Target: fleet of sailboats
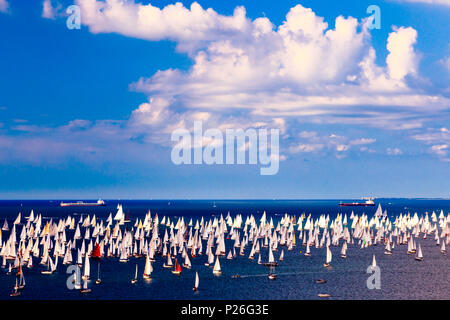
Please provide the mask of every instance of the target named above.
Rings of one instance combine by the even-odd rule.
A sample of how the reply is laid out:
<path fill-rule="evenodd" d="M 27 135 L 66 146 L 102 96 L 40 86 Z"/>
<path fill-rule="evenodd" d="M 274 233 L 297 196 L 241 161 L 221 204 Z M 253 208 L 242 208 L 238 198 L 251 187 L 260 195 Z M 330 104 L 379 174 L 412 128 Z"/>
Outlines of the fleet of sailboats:
<path fill-rule="evenodd" d="M 392 255 L 400 245 L 407 245 L 406 254 L 415 254 L 415 260 L 424 261 L 420 238 L 433 237 L 441 253 L 445 254 L 450 238 L 450 216 L 442 213 L 422 216 L 407 214 L 398 216 L 392 221 L 384 214 L 372 217 L 352 213 L 349 217 L 338 214 L 335 220 L 324 214 L 315 218 L 303 214 L 298 218 L 286 214 L 276 223 L 264 213 L 258 222 L 253 215 L 245 217 L 228 215 L 207 219 L 203 217 L 194 222 L 192 218 L 187 224 L 183 217 L 177 218 L 152 216 L 150 211 L 142 218 L 137 218 L 135 222 L 127 222 L 122 206 L 118 205 L 116 214 L 104 220 L 94 215 L 83 215 L 77 218 L 69 216 L 61 219 L 46 219 L 32 211 L 28 217 L 23 218 L 21 213 L 9 224 L 5 218 L 1 231 L 9 236 L 3 241 L 0 231 L 0 253 L 3 268 L 8 268 L 7 274 L 12 274 L 13 269 L 18 270 L 13 293 L 18 295 L 25 285 L 23 271 L 24 265 L 31 269 L 38 258 L 40 272 L 46 276 L 58 271 L 58 258 L 63 259 L 63 266 L 75 263 L 82 268 L 81 279 L 74 279 L 77 288 L 84 294 L 92 291 L 88 286 L 91 274 L 91 260 L 97 260 L 97 284 L 101 283 L 100 274 L 100 262 L 102 258 L 118 258 L 120 262 L 127 263 L 131 258 L 145 257 L 145 265 L 142 275 L 143 279 L 150 279 L 153 272 L 152 262 L 162 255 L 163 267 L 171 269 L 172 274 L 180 275 L 183 269 L 195 269 L 194 291 L 198 289 L 198 263 L 193 264 L 191 260 L 204 255 L 201 262 L 212 269 L 213 275 L 222 275 L 221 259 L 234 260 L 237 253 L 251 262 L 269 267 L 268 279 L 276 279 L 275 268 L 278 264 L 273 253 L 279 251 L 278 262 L 285 261 L 285 250 L 291 251 L 296 250 L 296 238 L 300 246 L 306 248 L 304 255 L 311 256 L 311 250 L 325 249 L 326 254 L 324 266 L 329 267 L 332 261 L 331 247 L 341 247 L 340 256 L 346 259 L 350 245 L 364 249 L 382 243 L 385 255 Z M 138 263 L 131 283 L 136 283 L 138 278 Z M 374 255 L 372 256 L 372 268 L 378 266 Z"/>

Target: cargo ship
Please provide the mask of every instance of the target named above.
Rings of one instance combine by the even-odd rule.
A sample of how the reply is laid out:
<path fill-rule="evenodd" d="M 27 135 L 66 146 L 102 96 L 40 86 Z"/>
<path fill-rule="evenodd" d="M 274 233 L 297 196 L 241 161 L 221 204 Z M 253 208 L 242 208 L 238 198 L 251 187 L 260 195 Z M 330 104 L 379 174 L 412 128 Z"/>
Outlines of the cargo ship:
<path fill-rule="evenodd" d="M 344 203 L 341 202 L 339 205 L 342 206 L 375 206 L 373 199 L 369 199 L 364 202 L 360 202 Z"/>
<path fill-rule="evenodd" d="M 61 207 L 78 206 L 104 206 L 107 204 L 102 200 L 100 199 L 96 202 L 91 202 L 91 203 L 80 201 L 75 202 L 71 203 L 67 203 L 61 202 L 60 205 Z"/>

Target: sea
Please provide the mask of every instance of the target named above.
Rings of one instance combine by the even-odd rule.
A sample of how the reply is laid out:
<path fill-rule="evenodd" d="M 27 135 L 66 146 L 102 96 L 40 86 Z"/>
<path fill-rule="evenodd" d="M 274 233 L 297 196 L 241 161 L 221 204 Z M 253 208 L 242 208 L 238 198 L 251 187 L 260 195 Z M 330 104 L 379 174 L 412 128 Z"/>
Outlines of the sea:
<path fill-rule="evenodd" d="M 384 245 L 375 245 L 361 250 L 357 243 L 349 245 L 346 260 L 340 257 L 340 247 L 331 247 L 333 258 L 330 268 L 323 268 L 326 254 L 325 249 L 311 247 L 311 257 L 304 256 L 305 248 L 299 240 L 296 231 L 297 243 L 292 251 L 280 246 L 274 254 L 277 261 L 283 249 L 285 260 L 279 261 L 276 270 L 277 280 L 268 280 L 268 268 L 248 258 L 250 247 L 246 248 L 244 257 L 237 254 L 236 259 L 228 260 L 224 257 L 220 259 L 222 274 L 218 276 L 213 275 L 212 268 L 204 265 L 207 259 L 205 254 L 190 259 L 192 264 L 192 269 L 183 269 L 178 277 L 162 266 L 165 260 L 160 256 L 156 256 L 151 281 L 141 279 L 146 259 L 131 257 L 128 263 L 121 263 L 118 258 L 102 258 L 99 263 L 91 260 L 91 279 L 87 285 L 93 290 L 88 294 L 83 294 L 67 285 L 71 273 L 61 259 L 56 272 L 50 276 L 39 273 L 47 267 L 39 264 L 39 259 L 34 258 L 34 268 L 24 268 L 26 285 L 19 297 L 9 297 L 15 282 L 15 274 L 7 275 L 7 268 L 0 269 L 0 299 L 33 300 L 211 300 L 319 300 L 318 294 L 330 294 L 328 299 L 349 300 L 450 299 L 450 254 L 442 254 L 433 236 L 416 238 L 422 248 L 424 260 L 420 262 L 415 260 L 413 255 L 406 255 L 407 245 L 395 246 L 392 255 L 384 255 Z M 106 205 L 97 207 L 60 207 L 60 203 L 75 200 L 0 200 L 0 228 L 7 219 L 10 229 L 18 213 L 22 212 L 22 223 L 33 209 L 35 214 L 42 214 L 43 220 L 65 218 L 69 215 L 76 217 L 95 214 L 97 219 L 106 219 L 110 213 L 116 214 L 118 204 L 122 204 L 124 212 L 131 217 L 126 229 L 131 230 L 136 220 L 143 217 L 150 210 L 152 217 L 157 213 L 161 220 L 164 215 L 175 222 L 183 216 L 186 223 L 190 220 L 210 219 L 241 214 L 245 222 L 246 216 L 253 215 L 258 222 L 264 211 L 276 224 L 286 213 L 298 217 L 302 214 L 318 217 L 322 214 L 329 215 L 333 220 L 339 212 L 350 216 L 351 212 L 373 216 L 379 203 L 391 219 L 400 214 L 430 215 L 434 211 L 438 216 L 442 210 L 446 216 L 450 211 L 450 199 L 376 199 L 375 207 L 339 207 L 339 201 L 351 202 L 355 199 L 323 200 L 116 200 L 105 200 Z M 368 268 L 371 264 L 375 254 L 379 272 L 379 286 L 373 287 L 375 275 Z M 199 276 L 199 287 L 197 291 L 192 290 L 196 271 Z M 138 282 L 132 285 L 131 281 L 138 265 Z M 268 254 L 267 249 L 262 249 L 262 260 L 266 262 Z M 9 235 L 8 231 L 2 231 L 2 242 L 6 241 Z M 231 240 L 226 240 L 227 255 L 232 244 Z M 327 283 L 317 284 L 316 279 L 324 279 Z M 102 283 L 97 285 L 98 269 Z M 17 228 L 18 236 L 21 229 L 20 224 Z"/>

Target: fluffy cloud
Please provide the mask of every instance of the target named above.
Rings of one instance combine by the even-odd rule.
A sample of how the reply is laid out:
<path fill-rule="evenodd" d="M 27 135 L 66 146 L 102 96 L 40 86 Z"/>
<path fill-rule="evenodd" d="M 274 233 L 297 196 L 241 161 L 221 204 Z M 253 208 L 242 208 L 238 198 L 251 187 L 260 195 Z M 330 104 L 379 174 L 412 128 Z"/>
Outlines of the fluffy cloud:
<path fill-rule="evenodd" d="M 52 3 L 52 0 L 44 0 L 43 4 L 42 17 L 48 19 L 54 19 L 59 15 L 62 8 L 62 6 L 60 3 L 53 1 L 55 3 Z"/>
<path fill-rule="evenodd" d="M 122 130 L 124 136 L 133 141 L 169 145 L 170 134 L 175 128 L 185 127 L 190 129 L 194 120 L 202 120 L 211 128 L 278 127 L 284 136 L 281 138 L 292 141 L 287 150 L 291 153 L 332 151 L 337 157 L 357 147 L 375 143 L 375 139 L 354 137 L 322 136 L 311 132 L 298 132 L 298 123 L 333 124 L 375 126 L 383 129 L 413 130 L 424 127 L 424 122 L 433 120 L 430 114 L 447 113 L 450 107 L 450 99 L 436 93 L 430 94 L 412 84 L 411 79 L 420 79 L 418 70 L 420 54 L 414 48 L 418 35 L 416 30 L 410 27 L 395 27 L 388 37 L 386 47 L 388 53 L 384 66 L 376 64 L 376 53 L 371 44 L 370 32 L 364 22 L 351 17 L 338 16 L 332 30 L 323 18 L 299 4 L 289 10 L 284 21 L 277 27 L 265 16 L 253 20 L 247 17 L 244 7 L 237 7 L 229 17 L 218 13 L 212 9 L 204 9 L 196 1 L 188 9 L 179 2 L 162 8 L 121 0 L 76 0 L 81 9 L 81 21 L 92 33 L 114 33 L 154 41 L 166 39 L 176 41 L 178 51 L 189 55 L 193 63 L 189 70 L 161 69 L 149 78 L 142 78 L 130 85 L 131 90 L 146 93 L 148 101 L 138 106 L 128 121 L 108 128 L 108 130 Z M 50 18 L 59 10 L 49 0 L 45 0 L 43 16 Z M 358 147 L 361 152 L 374 152 L 366 147 Z M 398 149 L 390 149 L 389 154 L 398 154 Z M 94 125 L 106 131 L 104 126 Z"/>
<path fill-rule="evenodd" d="M 403 154 L 403 151 L 401 149 L 397 148 L 387 148 L 386 151 L 387 154 L 390 155 L 399 155 Z"/>
<path fill-rule="evenodd" d="M 449 146 L 447 144 L 444 144 L 440 145 L 434 145 L 431 147 L 431 151 L 436 154 L 442 156 L 446 156 L 448 151 Z"/>
<path fill-rule="evenodd" d="M 259 18 L 252 21 L 248 19 L 231 33 L 228 24 L 219 32 L 215 26 L 210 32 L 219 34 L 211 41 L 203 32 L 196 36 L 184 33 L 177 33 L 181 50 L 186 49 L 193 59 L 193 67 L 187 71 L 170 69 L 159 71 L 150 78 L 142 78 L 132 85 L 132 89 L 156 97 L 173 98 L 173 102 L 187 109 L 201 109 L 227 113 L 237 110 L 248 110 L 248 115 L 261 118 L 280 117 L 301 117 L 313 121 L 350 123 L 401 129 L 417 128 L 422 126 L 417 115 L 423 113 L 425 105 L 436 110 L 448 108 L 448 99 L 441 96 L 427 94 L 416 88 L 410 88 L 407 83 L 408 77 L 418 77 L 419 56 L 414 49 L 418 33 L 412 28 L 395 28 L 388 36 L 386 67 L 377 66 L 375 62 L 376 54 L 370 43 L 370 35 L 363 24 L 352 18 L 336 17 L 335 29 L 329 29 L 327 23 L 310 9 L 298 5 L 289 10 L 284 22 L 277 28 L 266 18 Z M 165 29 L 156 35 L 154 30 L 143 31 L 138 36 L 146 38 L 158 38 L 167 36 Z M 93 21 L 109 18 L 107 14 L 97 14 L 92 9 L 88 14 Z M 127 29 L 123 30 L 120 24 L 111 29 L 103 28 L 102 32 L 117 32 L 126 34 Z M 147 6 L 132 4 L 133 9 L 143 10 Z M 192 10 L 184 8 L 183 12 L 188 16 L 193 15 Z M 191 42 L 188 49 L 184 43 L 188 38 Z M 219 25 L 221 16 L 213 14 Z M 171 13 L 166 6 L 161 12 Z M 183 6 L 177 5 L 178 10 L 182 10 Z"/>
<path fill-rule="evenodd" d="M 303 153 L 309 153 L 330 152 L 338 158 L 342 158 L 345 152 L 349 151 L 354 146 L 370 144 L 375 143 L 376 139 L 366 138 L 360 138 L 351 140 L 347 137 L 334 134 L 327 135 L 319 133 L 315 131 L 303 131 L 298 133 L 294 143 L 288 148 L 288 152 L 292 154 Z M 366 148 L 359 148 L 359 151 L 364 152 L 374 152 L 374 150 Z"/>
<path fill-rule="evenodd" d="M 7 0 L 0 0 L 0 12 L 7 13 L 11 12 L 10 11 L 9 2 L 8 4 Z"/>
<path fill-rule="evenodd" d="M 387 46 L 389 53 L 386 59 L 386 61 L 390 78 L 396 80 L 403 80 L 407 74 L 415 75 L 417 71 L 418 59 L 417 55 L 414 52 L 414 44 L 416 43 L 417 35 L 417 31 L 409 26 L 408 28 L 400 28 L 389 34 Z"/>
<path fill-rule="evenodd" d="M 450 131 L 447 127 L 437 128 L 429 128 L 426 132 L 413 135 L 414 139 L 422 142 L 429 146 L 429 152 L 438 156 L 442 160 L 446 161 L 450 161 L 450 158 L 447 156 L 449 152 L 450 138 Z"/>

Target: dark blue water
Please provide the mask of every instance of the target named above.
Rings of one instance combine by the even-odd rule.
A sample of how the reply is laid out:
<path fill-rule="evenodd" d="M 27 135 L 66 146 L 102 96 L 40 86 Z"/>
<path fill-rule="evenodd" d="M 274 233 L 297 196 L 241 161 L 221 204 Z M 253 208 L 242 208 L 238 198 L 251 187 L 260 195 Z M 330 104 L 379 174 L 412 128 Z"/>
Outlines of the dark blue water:
<path fill-rule="evenodd" d="M 332 269 L 324 269 L 325 249 L 311 248 L 312 257 L 303 256 L 305 248 L 297 238 L 297 244 L 291 252 L 284 247 L 285 258 L 276 269 L 278 280 L 272 281 L 267 278 L 268 268 L 248 259 L 249 247 L 245 250 L 245 256 L 238 256 L 234 260 L 221 259 L 222 275 L 217 277 L 212 274 L 212 269 L 203 265 L 207 259 L 204 254 L 191 259 L 192 269 L 184 269 L 179 277 L 162 267 L 163 258 L 157 255 L 151 282 L 142 280 L 145 258 L 130 258 L 129 263 L 120 263 L 117 258 L 102 258 L 101 263 L 102 284 L 96 286 L 97 267 L 96 262 L 91 262 L 91 293 L 83 296 L 76 290 L 69 290 L 66 285 L 68 267 L 59 263 L 57 273 L 45 276 L 40 274 L 44 267 L 34 258 L 34 269 L 24 268 L 27 285 L 18 299 L 318 299 L 317 293 L 329 293 L 332 299 L 450 299 L 450 264 L 448 255 L 441 254 L 432 237 L 417 240 L 422 246 L 425 261 L 419 262 L 414 260 L 414 255 L 406 255 L 406 245 L 396 246 L 391 256 L 384 255 L 384 246 L 378 245 L 362 250 L 357 246 L 349 246 L 347 259 L 339 258 L 340 247 L 331 247 L 333 254 Z M 43 217 L 57 219 L 68 215 L 95 214 L 97 218 L 106 219 L 109 213 L 115 213 L 118 202 L 122 204 L 125 213 L 129 213 L 131 220 L 130 229 L 137 217 L 143 217 L 149 209 L 155 215 L 177 218 L 183 216 L 187 223 L 192 216 L 194 222 L 202 216 L 208 218 L 213 216 L 242 214 L 244 221 L 247 215 L 253 214 L 257 220 L 264 211 L 277 222 L 285 213 L 299 217 L 303 213 L 312 215 L 329 214 L 332 219 L 339 213 L 373 214 L 377 207 L 339 207 L 339 200 L 215 200 L 160 200 L 146 201 L 124 200 L 106 200 L 108 206 L 100 207 L 79 208 L 73 207 L 61 208 L 58 201 L 0 201 L 0 225 L 6 217 L 11 226 L 19 211 L 26 217 L 33 208 L 35 214 L 42 213 Z M 446 215 L 450 212 L 450 200 L 390 199 L 376 199 L 392 218 L 401 213 L 422 214 L 434 211 L 438 214 L 442 209 Z M 367 268 L 371 263 L 373 253 L 377 258 L 377 263 L 381 271 L 381 289 L 368 290 L 366 283 L 368 277 Z M 14 275 L 6 275 L 6 270 L 2 268 L 0 276 L 0 299 L 10 299 L 9 294 L 15 282 Z M 200 278 L 200 286 L 197 292 L 192 291 L 196 270 Z M 133 285 L 129 282 L 134 276 L 136 263 L 139 267 L 138 282 Z M 327 280 L 327 284 L 316 284 L 315 280 L 321 278 Z M 262 249 L 262 261 L 267 260 L 267 249 Z M 3 241 L 7 240 L 8 233 L 3 231 Z M 237 279 L 231 278 L 235 274 L 242 275 Z M 227 241 L 227 254 L 231 243 Z M 278 259 L 280 250 L 274 255 Z"/>

